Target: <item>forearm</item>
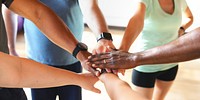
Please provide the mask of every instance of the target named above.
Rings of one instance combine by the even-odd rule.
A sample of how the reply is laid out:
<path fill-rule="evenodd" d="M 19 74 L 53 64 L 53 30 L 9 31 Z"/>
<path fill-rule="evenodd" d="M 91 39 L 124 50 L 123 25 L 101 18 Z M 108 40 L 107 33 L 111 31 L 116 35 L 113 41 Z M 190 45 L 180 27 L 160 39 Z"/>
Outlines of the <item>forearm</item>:
<path fill-rule="evenodd" d="M 112 100 L 133 100 L 133 98 L 136 99 L 143 100 L 144 98 L 139 95 L 139 94 L 132 90 L 132 89 L 129 85 L 129 84 L 119 79 L 116 75 L 112 74 L 103 75 L 105 76 L 104 80 L 105 79 L 103 82 L 105 87 L 108 94 L 111 99 Z"/>
<path fill-rule="evenodd" d="M 59 69 L 45 65 L 38 63 L 34 61 L 23 58 L 9 56 L 9 55 L 2 53 L 0 53 L 0 86 L 3 87 L 30 87 L 34 88 L 49 87 L 55 86 L 70 85 L 79 85 L 80 87 L 81 80 L 83 81 L 80 75 L 74 73 L 66 70 Z"/>
<path fill-rule="evenodd" d="M 136 18 L 132 18 L 129 22 L 129 23 L 125 31 L 125 33 L 122 39 L 122 41 L 120 45 L 119 49 L 124 51 L 128 51 L 130 47 L 137 37 L 141 31 L 143 27 L 143 25 L 141 21 L 140 21 Z"/>
<path fill-rule="evenodd" d="M 72 53 L 73 50 L 78 42 L 67 27 L 54 12 L 44 5 L 38 1 L 34 0 L 16 0 L 11 4 L 10 9 L 22 16 L 31 20 L 44 34 L 46 36 L 53 42 L 64 49 Z"/>
<path fill-rule="evenodd" d="M 82 11 L 87 24 L 92 31 L 94 32 L 96 37 L 103 32 L 108 32 L 108 28 L 106 22 L 102 13 L 98 5 L 98 0 L 79 0 L 79 2 L 81 6 Z"/>
<path fill-rule="evenodd" d="M 152 64 L 170 63 L 186 61 L 199 58 L 200 56 L 200 44 L 199 46 L 200 38 L 200 28 L 198 28 L 194 30 L 185 35 L 170 43 L 162 46 L 156 47 L 152 49 L 147 50 L 143 52 L 138 53 L 137 56 L 134 56 L 135 60 L 137 63 L 137 65 Z"/>
<path fill-rule="evenodd" d="M 188 28 L 192 25 L 193 21 L 193 17 L 192 13 L 189 8 L 190 7 L 187 7 L 185 12 L 184 12 L 186 19 L 186 21 L 180 26 L 182 27 L 186 30 Z"/>
<path fill-rule="evenodd" d="M 13 12 L 9 10 L 5 7 L 3 7 L 3 15 L 5 22 L 7 32 L 8 42 L 9 51 L 11 54 L 15 53 L 15 45 L 17 33 L 17 15 L 13 13 Z"/>
<path fill-rule="evenodd" d="M 135 13 L 134 16 L 130 19 L 127 27 L 125 31 L 124 35 L 122 39 L 122 41 L 120 45 L 119 49 L 124 51 L 128 51 L 130 47 L 135 40 L 142 30 L 144 25 L 144 20 L 146 8 L 144 4 L 143 3 L 139 3 L 138 8 Z"/>

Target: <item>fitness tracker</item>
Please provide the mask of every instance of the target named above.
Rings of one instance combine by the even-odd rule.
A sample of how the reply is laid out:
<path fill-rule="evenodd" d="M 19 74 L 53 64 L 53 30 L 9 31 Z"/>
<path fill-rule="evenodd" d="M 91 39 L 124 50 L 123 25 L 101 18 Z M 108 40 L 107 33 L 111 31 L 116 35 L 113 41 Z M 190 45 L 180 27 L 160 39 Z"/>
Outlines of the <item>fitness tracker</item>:
<path fill-rule="evenodd" d="M 100 37 L 97 37 L 97 42 L 102 39 L 110 40 L 113 41 L 112 36 L 111 34 L 107 32 L 103 32 L 103 33 L 98 36 Z"/>
<path fill-rule="evenodd" d="M 73 51 L 73 55 L 76 59 L 76 57 L 79 51 L 87 51 L 88 49 L 87 45 L 81 42 L 79 42 L 76 46 L 74 50 Z"/>

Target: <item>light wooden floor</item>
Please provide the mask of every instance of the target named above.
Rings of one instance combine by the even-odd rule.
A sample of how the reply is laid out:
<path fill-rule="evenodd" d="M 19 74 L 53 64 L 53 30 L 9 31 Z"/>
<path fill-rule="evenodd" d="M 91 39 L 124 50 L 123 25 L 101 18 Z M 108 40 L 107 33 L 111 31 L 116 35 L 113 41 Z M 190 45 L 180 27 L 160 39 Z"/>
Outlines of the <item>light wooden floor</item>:
<path fill-rule="evenodd" d="M 188 62 L 180 63 L 180 66 L 177 78 L 168 94 L 166 98 L 166 100 L 199 100 L 200 96 L 199 93 L 200 95 L 200 63 L 199 59 L 191 61 Z M 96 85 L 96 87 L 100 88 L 102 91 L 102 93 L 100 94 L 93 93 L 89 91 L 85 90 L 83 90 L 83 100 L 110 100 L 104 88 L 102 83 L 98 82 Z M 86 29 L 84 34 L 83 37 L 83 42 L 87 44 L 89 47 L 90 52 L 94 46 L 96 43 L 96 39 L 95 39 L 93 34 L 89 31 L 91 30 Z M 20 55 L 24 57 L 26 56 L 24 49 L 25 49 L 24 44 L 23 34 L 19 34 L 18 36 L 17 43 L 17 50 Z M 118 47 L 122 37 L 123 33 L 123 29 L 111 29 L 110 31 L 115 34 L 113 35 L 115 47 Z M 125 76 L 120 76 L 122 79 L 126 81 L 131 85 L 130 81 L 131 79 L 131 70 L 127 70 Z M 27 89 L 25 89 L 29 98 L 30 98 L 30 91 Z"/>

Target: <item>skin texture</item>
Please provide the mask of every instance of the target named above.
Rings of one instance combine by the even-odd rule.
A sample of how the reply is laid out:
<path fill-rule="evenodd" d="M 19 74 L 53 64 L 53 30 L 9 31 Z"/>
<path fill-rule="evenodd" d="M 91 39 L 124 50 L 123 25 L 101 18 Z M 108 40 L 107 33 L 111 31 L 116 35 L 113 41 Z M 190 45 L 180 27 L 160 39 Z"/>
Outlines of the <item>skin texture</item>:
<path fill-rule="evenodd" d="M 131 55 L 133 54 L 128 53 L 129 49 L 132 44 L 136 39 L 143 29 L 144 25 L 145 25 L 144 21 L 145 19 L 146 9 L 148 9 L 149 10 L 144 3 L 140 2 L 139 1 L 138 6 L 135 12 L 131 18 L 126 29 L 119 48 L 120 51 L 113 51 L 113 52 L 106 55 L 106 57 L 104 54 L 104 58 L 97 56 L 96 59 L 92 59 L 92 57 L 89 57 L 89 62 L 88 64 L 93 66 L 95 68 L 107 68 L 122 69 L 133 68 L 139 65 L 140 65 L 141 61 L 143 62 L 146 56 L 151 55 L 151 53 L 143 54 L 145 53 L 140 53 L 134 54 L 137 56 Z M 141 94 L 149 99 L 159 100 L 163 100 L 173 82 L 174 81 L 167 81 L 169 82 L 163 81 L 161 81 L 156 79 L 155 85 L 156 86 L 152 88 L 148 88 L 136 86 L 135 90 L 139 93 Z M 175 5 L 174 0 L 158 0 L 160 6 L 164 12 L 169 14 L 173 14 Z M 186 15 L 186 18 L 190 19 L 185 23 L 182 24 L 177 27 L 181 27 L 182 27 L 186 29 L 191 25 L 193 21 L 193 16 L 188 6 L 182 13 Z M 177 29 L 177 35 L 180 36 L 185 32 L 181 29 L 178 30 L 178 28 Z M 154 61 L 160 60 L 158 57 L 158 59 L 155 57 L 149 58 L 150 62 L 156 60 Z M 161 59 L 165 59 L 169 57 L 167 56 L 168 57 L 164 57 Z M 168 50 L 171 51 L 175 49 L 173 49 Z M 152 52 L 156 52 L 158 51 L 154 51 Z"/>
<path fill-rule="evenodd" d="M 42 64 L 39 63 L 29 59 L 12 56 L 0 52 L 0 86 L 3 87 L 9 87 L 13 88 L 18 87 L 40 88 L 49 87 L 59 86 L 68 85 L 77 85 L 82 87 L 88 90 L 98 93 L 100 93 L 100 90 L 94 87 L 94 85 L 98 80 L 98 78 L 92 74 L 90 73 L 85 73 L 79 74 L 69 71 L 52 67 Z M 87 79 L 89 78 L 90 80 Z"/>
<path fill-rule="evenodd" d="M 127 82 L 123 81 L 118 77 L 114 74 L 110 73 L 105 73 L 101 74 L 99 78 L 101 82 L 103 82 L 105 87 L 108 94 L 111 99 L 112 100 L 134 100 L 132 99 L 139 100 L 147 100 L 147 99 L 143 97 L 133 90 L 131 88 Z M 121 92 L 124 91 L 126 92 Z"/>
<path fill-rule="evenodd" d="M 118 69 L 124 68 L 126 69 L 133 68 L 139 65 L 154 64 L 172 63 L 179 62 L 187 61 L 200 58 L 200 52 L 199 54 L 200 46 L 199 44 L 200 40 L 200 27 L 197 28 L 191 31 L 177 39 L 165 45 L 160 46 L 141 52 L 132 53 L 121 51 L 117 51 L 113 50 L 112 52 L 107 53 L 103 53 L 95 55 L 90 56 L 87 63 L 91 65 L 96 68 L 120 68 Z M 105 58 L 107 63 L 103 63 L 103 61 Z"/>
<path fill-rule="evenodd" d="M 65 24 L 58 18 L 53 11 L 52 11 L 47 7 L 38 1 L 36 0 L 14 0 L 9 9 L 22 16 L 31 20 L 44 34 L 48 38 L 54 43 L 69 52 L 72 53 L 75 47 L 78 42 L 74 37 L 71 32 Z M 86 22 L 91 29 L 95 34 L 95 36 L 97 36 L 103 32 L 108 32 L 108 28 L 101 12 L 97 4 L 97 0 L 79 0 L 81 9 L 83 14 L 86 19 Z M 93 68 L 85 64 L 85 60 L 92 54 L 86 51 L 82 51 L 84 52 L 79 52 L 77 55 L 77 59 L 81 62 L 82 66 L 87 70 L 98 76 L 100 72 Z M 114 48 L 115 48 L 112 42 L 107 40 L 101 39 L 97 44 L 93 51 L 97 53 L 106 52 L 101 50 L 101 48 L 107 49 L 106 48 L 106 46 L 110 46 Z M 16 51 L 14 50 L 15 45 L 14 43 L 15 39 L 13 34 L 16 34 L 16 30 L 15 32 L 13 27 L 9 27 L 9 23 L 10 22 L 6 21 L 7 28 L 13 28 L 8 30 L 13 30 L 13 31 L 9 32 L 8 31 L 8 36 L 12 38 L 8 38 L 9 41 L 13 41 L 14 42 L 9 42 L 9 45 L 11 45 L 10 51 L 11 55 L 17 55 Z M 15 15 L 11 14 L 7 17 L 5 18 L 9 19 L 9 17 L 15 17 L 13 16 Z M 94 19 L 92 21 L 87 19 L 92 19 L 90 18 Z M 9 12 L 5 14 L 5 15 L 11 13 Z M 54 33 L 58 33 L 59 34 L 54 34 Z"/>

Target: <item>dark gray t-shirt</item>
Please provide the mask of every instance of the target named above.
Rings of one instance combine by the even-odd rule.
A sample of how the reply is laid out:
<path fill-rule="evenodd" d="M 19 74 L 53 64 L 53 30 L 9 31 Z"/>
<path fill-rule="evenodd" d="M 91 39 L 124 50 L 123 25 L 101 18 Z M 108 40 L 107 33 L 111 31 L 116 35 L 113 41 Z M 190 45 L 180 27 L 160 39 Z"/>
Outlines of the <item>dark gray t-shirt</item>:
<path fill-rule="evenodd" d="M 0 17 L 0 52 L 9 53 L 7 41 L 7 36 L 5 26 L 2 15 L 2 4 L 5 4 L 7 8 L 8 7 L 9 7 L 13 0 L 0 0 L 1 3 L 0 7 L 1 11 L 0 9 L 1 12 Z"/>

